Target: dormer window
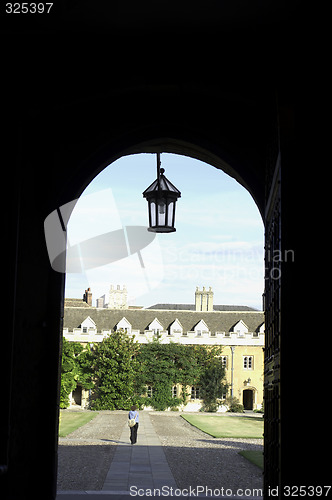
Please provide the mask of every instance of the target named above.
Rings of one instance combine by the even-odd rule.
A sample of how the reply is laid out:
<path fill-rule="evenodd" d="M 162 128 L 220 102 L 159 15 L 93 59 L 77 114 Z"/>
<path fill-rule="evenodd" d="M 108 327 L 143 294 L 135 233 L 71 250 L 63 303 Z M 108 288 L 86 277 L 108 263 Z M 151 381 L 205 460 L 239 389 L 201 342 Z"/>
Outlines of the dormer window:
<path fill-rule="evenodd" d="M 170 324 L 168 334 L 173 336 L 175 334 L 182 335 L 183 333 L 183 328 L 179 320 L 177 318 Z"/>
<path fill-rule="evenodd" d="M 200 320 L 195 326 L 194 328 L 195 334 L 197 337 L 201 337 L 204 333 L 209 333 L 209 331 L 208 327 L 204 321 L 205 320 Z"/>
<path fill-rule="evenodd" d="M 96 327 L 96 323 L 92 320 L 90 316 L 88 316 L 81 324 L 81 330 L 83 334 L 87 334 L 91 332 L 92 333 L 96 333 L 97 328 Z"/>
<path fill-rule="evenodd" d="M 248 328 L 246 324 L 241 320 L 240 319 L 233 327 L 233 332 L 237 333 L 237 336 L 240 337 L 244 337 L 247 332 L 248 334 Z"/>
<path fill-rule="evenodd" d="M 126 333 L 130 334 L 132 330 L 132 326 L 130 322 L 124 317 L 116 324 L 116 330 L 122 330 Z"/>
<path fill-rule="evenodd" d="M 164 331 L 164 327 L 163 326 L 156 317 L 148 326 L 148 329 L 154 333 L 154 335 L 158 335 L 160 332 Z"/>

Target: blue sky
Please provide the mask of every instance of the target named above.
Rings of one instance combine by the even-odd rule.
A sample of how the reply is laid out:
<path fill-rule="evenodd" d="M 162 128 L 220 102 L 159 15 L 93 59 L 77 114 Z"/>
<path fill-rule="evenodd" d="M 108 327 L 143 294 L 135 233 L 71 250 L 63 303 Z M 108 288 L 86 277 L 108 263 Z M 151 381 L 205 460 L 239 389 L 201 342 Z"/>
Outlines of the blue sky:
<path fill-rule="evenodd" d="M 163 153 L 160 157 L 166 176 L 183 194 L 176 204 L 176 233 L 158 234 L 151 244 L 141 250 L 144 268 L 140 264 L 137 253 L 102 267 L 88 270 L 81 274 L 66 273 L 66 297 L 81 297 L 85 289 L 90 285 L 93 295 L 93 300 L 108 292 L 110 285 L 127 285 L 129 304 L 147 306 L 157 303 L 194 303 L 194 294 L 196 287 L 211 286 L 214 292 L 214 303 L 245 305 L 261 309 L 264 284 L 264 264 L 263 260 L 264 230 L 260 214 L 249 192 L 227 174 L 207 164 L 188 157 Z M 147 203 L 141 193 L 156 179 L 156 154 L 141 154 L 123 157 L 104 169 L 85 190 L 75 208 L 68 225 L 68 237 L 71 245 L 100 234 L 119 229 L 123 226 L 148 226 Z"/>

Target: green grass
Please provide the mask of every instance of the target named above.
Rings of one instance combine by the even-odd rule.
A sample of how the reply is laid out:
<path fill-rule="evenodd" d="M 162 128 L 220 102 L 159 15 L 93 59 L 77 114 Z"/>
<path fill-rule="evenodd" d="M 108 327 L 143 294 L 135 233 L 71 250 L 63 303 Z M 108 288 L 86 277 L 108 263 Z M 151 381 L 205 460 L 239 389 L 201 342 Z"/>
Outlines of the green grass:
<path fill-rule="evenodd" d="M 97 416 L 98 412 L 91 412 L 83 411 L 85 412 L 75 411 L 73 412 L 61 411 L 60 416 L 60 421 L 59 436 L 63 438 L 78 428 L 84 425 L 90 421 Z"/>
<path fill-rule="evenodd" d="M 263 453 L 262 451 L 250 450 L 244 450 L 238 453 L 254 464 L 259 467 L 263 470 L 264 466 L 263 465 Z"/>
<path fill-rule="evenodd" d="M 180 415 L 192 425 L 198 428 L 204 432 L 216 438 L 263 438 L 263 419 L 259 417 L 240 417 L 220 415 L 199 415 L 195 414 L 191 415 Z"/>

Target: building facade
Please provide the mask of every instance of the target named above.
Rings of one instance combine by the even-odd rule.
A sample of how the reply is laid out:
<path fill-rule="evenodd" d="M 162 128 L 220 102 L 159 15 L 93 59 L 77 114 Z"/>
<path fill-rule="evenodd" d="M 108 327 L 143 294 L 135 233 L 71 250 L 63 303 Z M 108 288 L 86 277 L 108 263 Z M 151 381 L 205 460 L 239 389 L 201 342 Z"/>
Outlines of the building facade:
<path fill-rule="evenodd" d="M 103 307 L 92 307 L 89 294 L 89 304 L 83 299 L 67 299 L 65 304 L 63 336 L 69 341 L 75 341 L 85 345 L 101 341 L 113 332 L 121 329 L 141 344 L 150 342 L 158 335 L 161 343 L 175 342 L 179 343 L 211 346 L 218 345 L 223 347 L 221 360 L 226 371 L 226 378 L 229 390 L 227 395 L 237 397 L 246 410 L 260 409 L 263 403 L 264 321 L 264 313 L 244 306 L 213 306 L 213 293 L 211 288 L 207 291 L 203 286 L 202 292 L 197 288 L 195 294 L 195 306 L 183 304 L 158 304 L 147 309 L 122 307 L 123 300 L 115 301 L 112 308 L 109 303 Z M 199 388 L 191 387 L 189 400 L 183 408 L 187 411 L 195 411 L 201 408 L 202 402 L 199 396 Z M 78 386 L 71 396 L 71 404 L 79 404 L 84 407 L 88 405 L 88 393 Z M 117 291 L 126 293 L 125 286 L 122 291 L 118 286 Z M 221 404 L 220 411 L 225 411 L 225 407 Z M 180 391 L 181 387 L 174 390 Z"/>

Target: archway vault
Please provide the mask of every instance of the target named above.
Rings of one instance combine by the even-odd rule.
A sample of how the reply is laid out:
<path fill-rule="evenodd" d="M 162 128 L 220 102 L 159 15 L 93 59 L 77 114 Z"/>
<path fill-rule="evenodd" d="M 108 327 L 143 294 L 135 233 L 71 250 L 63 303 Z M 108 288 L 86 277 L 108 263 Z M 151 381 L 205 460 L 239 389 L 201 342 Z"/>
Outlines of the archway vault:
<path fill-rule="evenodd" d="M 41 128 L 40 133 L 50 150 L 54 150 L 54 139 L 61 145 L 56 147 L 56 169 L 63 172 L 67 185 L 58 186 L 59 206 L 78 196 L 100 171 L 122 156 L 138 153 L 168 152 L 192 157 L 221 169 L 234 178 L 250 192 L 262 215 L 264 215 L 266 155 L 270 143 L 275 141 L 277 126 L 275 91 L 265 88 L 263 82 L 245 85 L 239 76 L 229 75 L 227 89 L 221 90 L 216 84 L 210 85 L 200 82 L 193 85 L 186 82 L 176 84 L 156 82 L 147 86 L 139 82 L 119 87 L 117 80 L 106 92 L 82 101 L 77 96 L 74 102 L 66 103 L 59 111 L 55 109 L 53 117 L 55 124 L 61 123 L 61 129 L 55 127 L 54 131 L 44 130 L 40 119 Z"/>
<path fill-rule="evenodd" d="M 104 145 L 91 155 L 90 157 L 81 167 L 85 175 L 80 186 L 77 181 L 71 187 L 75 189 L 74 193 L 70 195 L 69 192 L 65 195 L 69 199 L 70 197 L 77 198 L 101 171 L 123 156 L 151 153 L 170 153 L 190 157 L 201 161 L 223 171 L 236 180 L 246 189 L 248 190 L 256 204 L 264 222 L 264 187 L 261 183 L 259 178 L 254 170 L 243 168 L 238 168 L 236 161 L 232 158 L 222 151 L 215 150 L 208 144 L 200 144 L 200 141 L 184 139 L 179 136 L 156 136 L 154 135 L 150 138 L 137 142 L 130 137 L 126 138 L 126 146 L 122 142 L 120 149 L 118 145 L 108 144 Z"/>
<path fill-rule="evenodd" d="M 153 90 L 148 87 L 111 93 L 99 98 L 83 99 L 71 106 L 65 105 L 58 111 L 43 110 L 26 118 L 21 148 L 25 155 L 24 167 L 20 166 L 21 183 L 20 206 L 9 212 L 12 218 L 12 228 L 17 228 L 14 251 L 9 252 L 9 259 L 15 272 L 15 286 L 11 286 L 13 315 L 11 326 L 15 342 L 8 338 L 9 351 L 13 348 L 12 359 L 8 355 L 8 366 L 4 373 L 13 371 L 11 386 L 11 409 L 7 420 L 15 431 L 8 442 L 11 467 L 10 487 L 15 490 L 19 477 L 33 486 L 38 478 L 26 465 L 26 455 L 18 444 L 27 439 L 26 448 L 33 449 L 31 460 L 47 479 L 50 491 L 44 498 L 52 498 L 55 486 L 56 468 L 58 393 L 59 389 L 59 361 L 61 346 L 61 320 L 63 309 L 64 276 L 52 270 L 48 259 L 43 226 L 45 218 L 58 207 L 79 197 L 86 187 L 102 170 L 120 157 L 137 153 L 167 152 L 193 157 L 224 171 L 238 181 L 250 192 L 260 211 L 264 215 L 266 147 L 276 121 L 274 106 L 268 106 L 263 98 L 257 102 L 236 99 L 228 101 L 202 90 L 188 89 L 184 86 L 175 90 L 170 87 Z M 50 393 L 54 399 L 54 405 L 42 425 L 45 439 L 39 448 L 27 438 L 32 423 L 30 418 L 21 421 L 21 414 L 31 415 L 42 399 L 45 390 L 40 375 L 42 371 L 50 373 L 49 383 Z M 31 389 L 28 395 L 22 388 L 22 369 Z M 209 119 L 212 108 L 218 118 Z M 33 283 L 34 294 L 26 292 Z M 273 118 L 269 121 L 262 119 L 268 114 Z M 45 180 L 44 187 L 40 190 L 41 180 Z M 16 172 L 13 168 L 13 186 Z M 38 136 L 38 149 L 34 147 Z M 20 371 L 15 371 L 16 366 L 21 366 Z M 263 112 L 264 105 L 269 113 Z"/>

